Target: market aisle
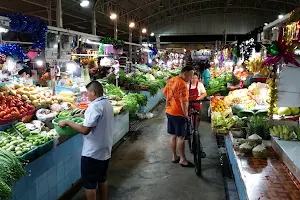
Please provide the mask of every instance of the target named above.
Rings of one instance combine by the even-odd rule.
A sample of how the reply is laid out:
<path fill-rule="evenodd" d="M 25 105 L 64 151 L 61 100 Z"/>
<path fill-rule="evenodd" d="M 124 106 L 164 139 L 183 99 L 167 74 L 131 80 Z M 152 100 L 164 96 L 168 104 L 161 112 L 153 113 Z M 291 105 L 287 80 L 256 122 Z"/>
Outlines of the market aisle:
<path fill-rule="evenodd" d="M 138 132 L 135 133 L 114 152 L 110 163 L 109 178 L 109 199 L 112 200 L 200 200 L 225 200 L 225 191 L 223 181 L 222 171 L 219 162 L 219 157 L 215 137 L 211 135 L 210 124 L 206 122 L 202 122 L 201 127 L 203 135 L 202 140 L 208 157 L 203 162 L 203 178 L 201 179 L 195 175 L 194 169 L 186 169 L 179 166 L 181 165 L 172 163 L 168 146 L 168 136 L 166 133 L 166 117 L 162 111 L 159 116 L 145 122 Z M 72 200 L 81 200 L 85 199 L 83 189 Z M 193 160 L 191 155 L 187 150 L 188 159 Z M 162 106 L 159 110 L 163 110 Z"/>

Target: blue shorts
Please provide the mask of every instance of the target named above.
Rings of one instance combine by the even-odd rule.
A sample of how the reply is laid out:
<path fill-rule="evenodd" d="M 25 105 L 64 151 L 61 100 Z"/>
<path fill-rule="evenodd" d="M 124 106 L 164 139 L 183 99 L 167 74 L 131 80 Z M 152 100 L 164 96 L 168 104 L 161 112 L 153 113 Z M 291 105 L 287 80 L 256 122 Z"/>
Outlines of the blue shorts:
<path fill-rule="evenodd" d="M 175 116 L 167 114 L 166 113 L 168 121 L 167 130 L 169 134 L 174 135 L 180 137 L 187 137 L 189 135 L 187 129 L 187 119 L 181 116 Z"/>
<path fill-rule="evenodd" d="M 109 159 L 107 160 L 101 161 L 103 160 L 98 160 L 88 157 L 82 156 L 81 161 L 81 172 L 83 187 L 86 189 L 96 189 L 98 183 L 102 183 L 106 182 L 107 178 L 107 173 L 109 161 Z"/>

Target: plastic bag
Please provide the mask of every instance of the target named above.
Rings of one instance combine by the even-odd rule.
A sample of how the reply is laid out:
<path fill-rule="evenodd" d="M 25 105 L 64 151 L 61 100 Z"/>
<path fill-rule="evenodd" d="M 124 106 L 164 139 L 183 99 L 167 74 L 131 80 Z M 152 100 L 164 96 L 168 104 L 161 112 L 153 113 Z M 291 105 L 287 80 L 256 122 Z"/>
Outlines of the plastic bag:
<path fill-rule="evenodd" d="M 54 119 L 57 113 L 56 112 L 52 112 L 52 111 L 48 109 L 42 109 L 44 108 L 40 109 L 36 112 L 36 116 L 39 120 L 44 122 L 47 121 Z M 48 114 L 45 114 L 46 113 Z"/>

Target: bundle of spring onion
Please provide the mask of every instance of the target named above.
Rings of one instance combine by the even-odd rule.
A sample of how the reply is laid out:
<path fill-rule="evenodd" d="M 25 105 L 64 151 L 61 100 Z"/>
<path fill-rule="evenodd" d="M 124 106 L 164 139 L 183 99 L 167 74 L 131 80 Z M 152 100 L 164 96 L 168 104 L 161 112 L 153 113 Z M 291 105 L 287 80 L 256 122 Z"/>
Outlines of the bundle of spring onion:
<path fill-rule="evenodd" d="M 0 199 L 4 199 L 8 198 L 12 195 L 12 191 L 11 186 L 14 182 L 18 180 L 25 174 L 25 170 L 22 163 L 20 161 L 15 155 L 8 151 L 1 149 L 0 150 Z"/>

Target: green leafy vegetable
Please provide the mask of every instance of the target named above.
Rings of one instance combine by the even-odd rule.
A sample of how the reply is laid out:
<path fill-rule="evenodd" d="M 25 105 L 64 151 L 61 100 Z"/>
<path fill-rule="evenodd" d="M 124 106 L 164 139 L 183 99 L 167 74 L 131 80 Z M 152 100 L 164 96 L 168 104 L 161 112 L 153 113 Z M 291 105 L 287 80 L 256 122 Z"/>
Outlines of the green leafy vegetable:
<path fill-rule="evenodd" d="M 12 193 L 11 189 L 10 184 L 20 179 L 25 173 L 25 169 L 24 169 L 22 164 L 18 158 L 10 152 L 2 149 L 0 149 L 0 197 L 5 199 L 10 197 Z"/>

